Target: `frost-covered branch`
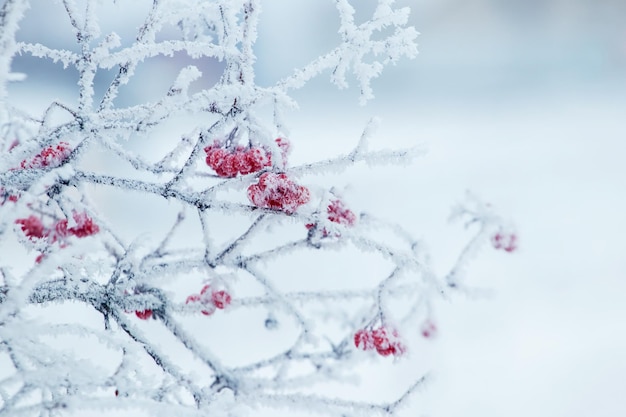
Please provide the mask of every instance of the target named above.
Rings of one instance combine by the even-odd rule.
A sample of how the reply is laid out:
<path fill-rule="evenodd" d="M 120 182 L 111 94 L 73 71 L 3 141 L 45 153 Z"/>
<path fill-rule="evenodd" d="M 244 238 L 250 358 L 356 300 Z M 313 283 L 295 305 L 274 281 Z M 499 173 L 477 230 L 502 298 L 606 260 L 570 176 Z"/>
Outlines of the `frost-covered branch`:
<path fill-rule="evenodd" d="M 296 104 L 290 93 L 320 74 L 328 74 L 333 84 L 345 89 L 349 73 L 357 79 L 362 103 L 374 97 L 370 85 L 386 66 L 416 55 L 416 31 L 407 25 L 409 9 L 395 8 L 392 0 L 379 0 L 371 17 L 359 25 L 353 20 L 358 1 L 336 0 L 341 38 L 336 47 L 272 86 L 258 85 L 255 75 L 257 25 L 263 17 L 261 0 L 153 0 L 132 40 L 111 32 L 99 14 L 103 2 L 66 0 L 53 4 L 68 17 L 54 28 L 72 33 L 76 44 L 60 47 L 46 39 L 22 40 L 19 23 L 37 10 L 38 2 L 6 0 L 0 12 L 0 365 L 0 416 L 77 414 L 92 409 L 108 414 L 139 409 L 153 416 L 247 415 L 260 406 L 331 415 L 391 415 L 422 386 L 427 376 L 420 375 L 391 402 L 340 398 L 312 393 L 309 387 L 330 381 L 351 383 L 364 361 L 404 360 L 413 336 L 432 337 L 436 329 L 432 312 L 434 300 L 467 287 L 461 274 L 473 254 L 485 243 L 511 253 L 516 247 L 516 236 L 487 205 L 472 197 L 455 211 L 474 233 L 447 274 L 441 277 L 431 269 L 425 247 L 401 228 L 350 205 L 335 188 L 325 189 L 315 185 L 315 176 L 329 171 L 341 173 L 353 166 L 409 163 L 420 150 L 372 150 L 377 119 L 369 123 L 351 153 L 296 166 L 289 162 L 290 147 L 297 146 L 297 138 L 287 139 L 288 121 L 284 114 Z M 75 75 L 75 100 L 51 100 L 41 114 L 18 109 L 7 82 L 29 79 L 10 72 L 12 61 L 22 55 L 58 63 Z M 153 87 L 136 74 L 139 67 L 158 57 L 176 65 L 179 54 L 208 60 L 222 76 L 210 86 L 198 66 L 184 65 L 150 101 L 139 96 L 133 104 L 123 104 L 119 98 L 128 86 Z M 382 267 L 366 269 L 362 280 L 350 281 L 348 268 L 372 263 Z M 151 228 L 144 231 L 130 213 L 136 208 Z M 113 69 L 105 84 L 98 76 Z M 176 135 L 167 130 L 172 124 L 180 128 Z M 117 3 L 117 8 L 133 7 L 133 3 Z M 338 254 L 341 260 L 323 258 Z"/>

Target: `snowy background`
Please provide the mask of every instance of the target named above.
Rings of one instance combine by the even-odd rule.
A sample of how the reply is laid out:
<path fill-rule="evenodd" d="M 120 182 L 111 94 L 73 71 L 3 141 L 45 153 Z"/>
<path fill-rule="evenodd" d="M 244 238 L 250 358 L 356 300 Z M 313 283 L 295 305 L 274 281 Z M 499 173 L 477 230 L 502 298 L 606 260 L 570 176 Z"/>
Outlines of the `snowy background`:
<path fill-rule="evenodd" d="M 329 147 L 341 147 L 339 140 L 356 137 L 367 116 L 377 114 L 384 119 L 377 137 L 389 147 L 425 143 L 430 152 L 409 168 L 361 170 L 351 178 L 353 198 L 373 212 L 407 226 L 414 234 L 424 236 L 441 271 L 450 263 L 460 236 L 457 226 L 445 224 L 449 208 L 469 188 L 513 219 L 521 237 L 521 250 L 513 256 L 484 251 L 469 270 L 469 282 L 495 290 L 487 299 L 458 299 L 438 307 L 441 332 L 435 347 L 426 347 L 425 360 L 432 361 L 434 380 L 403 414 L 410 416 L 613 416 L 626 414 L 624 394 L 626 367 L 626 262 L 624 236 L 626 229 L 626 35 L 626 4 L 619 1 L 478 0 L 470 2 L 451 0 L 402 1 L 412 7 L 415 27 L 420 31 L 418 59 L 389 70 L 374 85 L 376 100 L 364 108 L 354 108 L 356 91 L 338 93 L 328 88 L 301 92 L 301 111 L 294 115 L 293 137 L 307 137 L 308 153 L 320 142 Z M 316 15 L 315 23 L 305 18 L 263 22 L 258 45 L 261 50 L 283 51 L 292 40 L 281 33 L 303 33 L 300 42 L 309 41 L 314 52 L 323 41 L 320 28 L 331 14 L 316 2 L 305 15 Z M 260 62 L 259 78 L 271 77 L 296 65 L 304 52 L 294 48 L 294 54 L 274 54 L 272 60 Z M 266 15 L 297 10 L 284 1 L 265 5 Z"/>
<path fill-rule="evenodd" d="M 364 381 L 363 396 L 382 385 L 393 398 L 426 368 L 434 379 L 400 414 L 408 416 L 613 416 L 626 414 L 626 401 L 622 396 L 626 382 L 626 263 L 624 237 L 626 230 L 626 141 L 626 4 L 621 1 L 575 0 L 404 0 L 397 3 L 411 5 L 413 23 L 420 32 L 418 58 L 389 69 L 373 84 L 376 100 L 359 108 L 356 88 L 337 92 L 323 76 L 295 94 L 301 108 L 288 115 L 294 147 L 293 164 L 351 150 L 370 116 L 380 116 L 383 122 L 373 142 L 382 147 L 426 146 L 428 153 L 407 167 L 353 168 L 342 177 L 347 200 L 354 206 L 398 222 L 429 243 L 438 272 L 444 273 L 466 237 L 458 225 L 447 225 L 450 208 L 469 188 L 514 221 L 521 238 L 521 249 L 514 255 L 484 250 L 469 269 L 468 282 L 493 290 L 487 297 L 459 297 L 439 304 L 436 311 L 440 332 L 438 339 L 413 350 L 411 364 L 425 358 L 418 370 L 398 363 L 395 370 L 379 374 L 379 381 Z M 257 83 L 269 85 L 334 46 L 338 21 L 332 0 L 271 0 L 264 3 L 257 45 Z M 13 100 L 35 93 L 65 99 L 71 97 L 75 74 L 64 74 L 60 65 L 21 57 L 12 69 L 30 74 L 29 92 L 12 85 Z M 57 31 L 53 13 L 29 13 L 24 23 L 23 38 L 47 32 L 56 46 L 72 44 L 71 33 Z M 170 67 L 155 65 L 142 74 L 155 82 L 149 87 L 168 86 Z M 137 16 L 115 16 L 117 24 L 134 32 L 145 1 L 138 2 Z M 132 102 L 141 90 L 120 98 Z M 371 1 L 361 0 L 365 16 Z M 211 63 L 206 63 L 205 75 L 210 76 Z"/>

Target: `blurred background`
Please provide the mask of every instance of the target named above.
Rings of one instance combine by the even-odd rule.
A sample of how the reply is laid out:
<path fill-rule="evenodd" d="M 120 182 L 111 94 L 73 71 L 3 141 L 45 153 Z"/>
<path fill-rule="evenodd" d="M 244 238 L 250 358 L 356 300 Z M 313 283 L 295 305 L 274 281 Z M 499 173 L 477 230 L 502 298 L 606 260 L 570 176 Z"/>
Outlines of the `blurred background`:
<path fill-rule="evenodd" d="M 431 371 L 434 380 L 400 413 L 407 416 L 556 417 L 625 415 L 626 335 L 626 262 L 624 237 L 626 230 L 626 1 L 615 0 L 397 0 L 412 9 L 411 22 L 419 32 L 419 57 L 387 69 L 373 84 L 376 100 L 358 107 L 358 88 L 336 91 L 325 74 L 294 94 L 300 108 L 286 115 L 294 148 L 293 164 L 351 150 L 370 116 L 381 116 L 382 122 L 372 147 L 426 146 L 428 153 L 409 166 L 356 167 L 340 177 L 349 204 L 402 224 L 429 244 L 437 271 L 444 274 L 467 236 L 458 225 L 446 224 L 451 205 L 461 200 L 468 189 L 492 203 L 504 217 L 511 218 L 521 238 L 521 249 L 513 255 L 484 250 L 468 270 L 468 282 L 494 291 L 489 297 L 460 296 L 437 306 L 436 315 L 440 329 L 439 338 L 412 351 L 412 361 Z M 333 0 L 271 0 L 264 2 L 257 45 L 257 83 L 269 86 L 336 45 L 338 21 Z M 29 82 L 11 85 L 12 100 L 37 113 L 54 97 L 71 103 L 75 96 L 75 74 L 60 65 L 25 56 L 17 57 L 12 70 L 28 74 Z M 205 86 L 216 82 L 221 64 L 178 56 L 173 60 L 153 60 L 137 71 L 149 88 L 140 91 L 129 85 L 117 104 L 134 104 L 168 88 L 179 68 L 193 63 L 203 69 Z M 76 48 L 71 32 L 57 24 L 68 20 L 57 2 L 34 0 L 20 32 L 22 40 L 46 39 L 48 46 Z M 103 33 L 114 29 L 128 43 L 151 2 L 141 0 L 133 12 L 105 2 Z M 375 391 L 382 383 L 388 398 L 394 398 L 419 371 L 400 363 L 395 369 L 379 375 L 377 381 L 365 381 L 365 389 Z M 373 0 L 357 0 L 357 21 L 367 19 L 374 7 Z M 108 83 L 114 74 L 104 72 L 97 80 L 97 91 Z M 41 97 L 41 109 L 33 108 L 33 93 Z"/>
<path fill-rule="evenodd" d="M 380 115 L 383 121 L 377 136 L 383 146 L 425 145 L 429 152 L 409 167 L 353 170 L 347 176 L 353 204 L 406 226 L 429 243 L 436 267 L 443 273 L 458 253 L 459 225 L 446 225 L 450 204 L 460 200 L 468 189 L 494 204 L 503 215 L 511 218 L 521 237 L 521 250 L 511 256 L 484 250 L 468 269 L 468 283 L 494 290 L 489 298 L 460 297 L 438 307 L 441 334 L 434 346 L 421 346 L 412 355 L 430 364 L 434 380 L 412 403 L 405 416 L 612 416 L 626 413 L 626 402 L 621 395 L 626 369 L 626 265 L 624 237 L 626 230 L 626 168 L 623 162 L 626 151 L 626 7 L 625 1 L 551 0 L 413 0 L 395 2 L 412 8 L 411 22 L 420 33 L 418 58 L 387 69 L 373 84 L 376 99 L 364 107 L 356 108 L 358 89 L 336 92 L 321 79 L 312 89 L 298 93 L 301 109 L 294 117 L 293 137 L 306 136 L 309 153 L 322 141 L 324 148 L 348 150 L 370 115 Z M 307 61 L 308 48 L 287 48 L 295 36 L 315 54 L 327 49 L 337 35 L 327 28 L 338 24 L 331 5 L 321 2 L 272 1 L 264 5 L 266 19 L 261 27 L 258 48 L 272 57 L 259 62 L 259 79 L 272 81 Z M 398 392 L 406 381 L 402 376 L 388 375 L 389 384 Z M 373 1 L 358 1 L 364 19 Z"/>

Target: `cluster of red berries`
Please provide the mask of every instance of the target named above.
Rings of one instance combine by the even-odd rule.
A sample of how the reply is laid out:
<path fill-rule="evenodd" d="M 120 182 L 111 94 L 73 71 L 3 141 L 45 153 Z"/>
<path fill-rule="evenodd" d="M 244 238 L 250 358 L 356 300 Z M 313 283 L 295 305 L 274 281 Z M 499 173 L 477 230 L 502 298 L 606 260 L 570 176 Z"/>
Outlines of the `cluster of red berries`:
<path fill-rule="evenodd" d="M 27 218 L 18 219 L 14 222 L 17 224 L 21 224 L 21 228 L 25 235 L 31 240 L 44 237 L 48 235 L 50 231 L 55 229 L 49 229 L 45 228 L 40 218 L 33 215 L 31 215 Z"/>
<path fill-rule="evenodd" d="M 294 213 L 299 206 L 307 203 L 310 199 L 310 191 L 305 187 L 297 184 L 284 173 L 266 172 L 259 176 L 257 183 L 250 185 L 247 190 L 248 199 L 256 206 L 284 212 L 288 214 Z M 238 146 L 230 149 L 221 142 L 216 140 L 213 144 L 204 148 L 206 155 L 206 163 L 221 177 L 231 178 L 240 175 L 244 175 L 260 171 L 265 168 L 273 166 L 272 155 L 271 151 L 262 147 L 247 147 Z M 282 166 L 286 165 L 290 144 L 287 139 L 279 137 L 274 140 L 281 152 Z"/>
<path fill-rule="evenodd" d="M 34 215 L 25 218 L 17 219 L 15 223 L 21 225 L 21 229 L 25 235 L 31 240 L 38 239 L 45 239 L 51 244 L 60 241 L 60 247 L 67 247 L 66 238 L 71 235 L 82 238 L 99 233 L 99 228 L 86 213 L 73 212 L 73 217 L 76 224 L 75 226 L 68 228 L 68 223 L 67 219 L 63 219 L 56 222 L 50 227 L 44 226 L 42 219 Z M 36 259 L 36 263 L 40 263 L 44 255 L 40 254 Z"/>
<path fill-rule="evenodd" d="M 91 218 L 84 212 L 81 213 L 73 212 L 73 218 L 76 224 L 76 226 L 67 229 L 68 222 L 66 218 L 56 223 L 55 230 L 60 237 L 64 237 L 71 235 L 81 238 L 89 236 L 98 233 L 99 229 L 98 225 L 94 223 L 92 218 Z"/>
<path fill-rule="evenodd" d="M 31 169 L 54 168 L 60 166 L 69 156 L 72 150 L 67 142 L 60 142 L 58 145 L 45 148 L 38 154 L 29 161 L 23 159 L 20 164 L 20 168 L 13 168 L 16 169 Z M 20 196 L 8 193 L 4 187 L 0 187 L 0 206 L 4 205 L 7 201 L 12 202 L 17 202 Z M 11 145 L 8 150 L 9 151 L 20 143 L 16 140 Z"/>
<path fill-rule="evenodd" d="M 272 166 L 272 156 L 270 151 L 260 147 L 254 147 L 246 148 L 238 145 L 234 150 L 230 150 L 223 147 L 219 141 L 215 141 L 213 145 L 208 146 L 204 148 L 206 155 L 206 163 L 210 167 L 221 177 L 231 178 L 239 174 L 244 175 L 260 171 L 264 168 Z M 275 140 L 281 151 L 283 162 L 286 162 L 286 155 L 289 149 L 289 142 L 283 138 L 278 138 Z"/>
<path fill-rule="evenodd" d="M 400 339 L 397 331 L 388 327 L 383 326 L 372 330 L 362 329 L 357 331 L 354 336 L 354 343 L 357 348 L 366 351 L 371 350 L 375 350 L 382 356 L 390 356 L 388 355 L 400 356 L 406 352 L 406 347 Z"/>
<path fill-rule="evenodd" d="M 47 147 L 29 161 L 23 160 L 20 165 L 20 168 L 25 169 L 31 168 L 34 169 L 40 169 L 49 167 L 52 168 L 60 166 L 69 156 L 72 150 L 67 142 L 60 142 L 59 145 Z"/>
<path fill-rule="evenodd" d="M 345 207 L 343 201 L 336 199 L 331 202 L 327 208 L 328 219 L 333 222 L 346 226 L 353 226 L 356 221 L 356 215 L 349 209 Z"/>
<path fill-rule="evenodd" d="M 95 234 L 99 232 L 99 228 L 85 212 L 81 213 L 73 212 L 73 216 L 76 226 L 68 228 L 68 223 L 67 219 L 60 220 L 54 223 L 52 227 L 48 228 L 44 226 L 42 221 L 38 216 L 30 215 L 28 218 L 18 219 L 14 222 L 21 225 L 21 229 L 29 239 L 46 238 L 52 243 L 58 240 L 63 240 L 68 236 L 72 235 L 81 238 Z"/>
<path fill-rule="evenodd" d="M 327 217 L 329 221 L 345 226 L 349 227 L 353 226 L 356 222 L 356 215 L 350 209 L 346 208 L 343 202 L 339 198 L 331 201 L 327 208 Z M 322 228 L 322 236 L 326 237 L 330 235 L 330 233 L 326 228 Z M 315 228 L 317 224 L 311 223 L 305 225 L 306 228 L 310 230 Z"/>
<path fill-rule="evenodd" d="M 294 213 L 299 206 L 307 203 L 310 199 L 310 193 L 307 187 L 299 185 L 294 182 L 284 173 L 277 174 L 272 172 L 268 172 L 261 175 L 258 180 L 258 183 L 250 185 L 247 190 L 249 200 L 255 205 L 259 207 L 282 211 L 288 214 Z"/>
<path fill-rule="evenodd" d="M 232 297 L 226 290 L 213 290 L 210 285 L 204 285 L 199 294 L 193 294 L 187 297 L 186 304 L 195 303 L 200 303 L 203 307 L 201 313 L 208 316 L 214 313 L 216 309 L 224 309 L 231 303 Z"/>
<path fill-rule="evenodd" d="M 518 247 L 518 239 L 516 233 L 509 233 L 500 231 L 491 236 L 491 243 L 495 249 L 501 249 L 507 252 L 514 252 Z"/>

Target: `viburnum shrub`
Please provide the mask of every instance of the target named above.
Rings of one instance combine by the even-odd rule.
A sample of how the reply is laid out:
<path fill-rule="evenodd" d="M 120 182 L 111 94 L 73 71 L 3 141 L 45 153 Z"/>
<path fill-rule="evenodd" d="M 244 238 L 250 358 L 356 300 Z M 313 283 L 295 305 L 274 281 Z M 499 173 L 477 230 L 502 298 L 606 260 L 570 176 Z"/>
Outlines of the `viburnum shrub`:
<path fill-rule="evenodd" d="M 380 382 L 379 398 L 330 392 L 325 383 L 338 387 L 369 368 L 358 365 L 372 361 L 401 373 L 410 366 L 392 368 L 395 361 L 422 360 L 418 339 L 435 335 L 435 300 L 468 290 L 463 272 L 472 254 L 483 244 L 511 252 L 517 247 L 518 235 L 507 232 L 493 208 L 471 195 L 452 212 L 473 234 L 444 276 L 431 269 L 425 245 L 398 225 L 376 218 L 365 204 L 347 204 L 336 176 L 332 187 L 319 185 L 318 175 L 346 170 L 354 165 L 394 163 L 413 158 L 414 149 L 372 150 L 368 144 L 376 135 L 377 119 L 371 119 L 349 154 L 294 163 L 300 137 L 289 130 L 289 111 L 296 107 L 293 93 L 321 74 L 342 89 L 355 79 L 362 104 L 373 98 L 371 83 L 389 65 L 416 55 L 416 30 L 407 25 L 409 11 L 390 0 L 376 0 L 374 9 L 358 1 L 334 0 L 338 14 L 337 45 L 278 81 L 255 76 L 255 65 L 276 59 L 280 48 L 255 48 L 262 0 L 47 1 L 5 0 L 0 9 L 0 416 L 148 415 L 153 416 L 245 416 L 286 407 L 290 415 L 350 416 L 393 415 L 427 378 L 417 374 L 411 384 L 384 397 L 388 384 L 376 374 L 369 379 Z M 336 135 L 316 114 L 308 114 L 315 137 Z M 354 7 L 364 8 L 356 20 Z M 402 204 L 403 195 L 389 204 Z M 45 72 L 44 85 L 36 79 Z"/>

